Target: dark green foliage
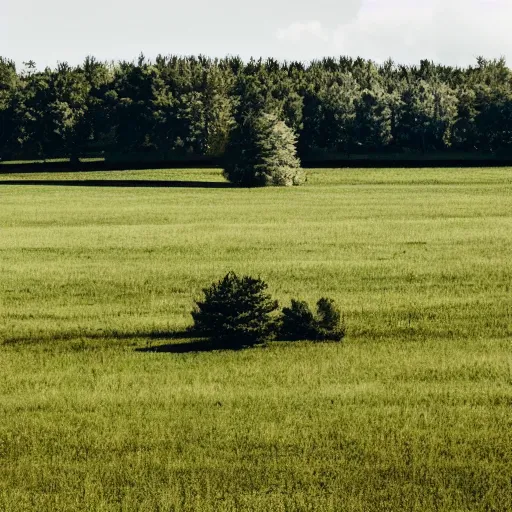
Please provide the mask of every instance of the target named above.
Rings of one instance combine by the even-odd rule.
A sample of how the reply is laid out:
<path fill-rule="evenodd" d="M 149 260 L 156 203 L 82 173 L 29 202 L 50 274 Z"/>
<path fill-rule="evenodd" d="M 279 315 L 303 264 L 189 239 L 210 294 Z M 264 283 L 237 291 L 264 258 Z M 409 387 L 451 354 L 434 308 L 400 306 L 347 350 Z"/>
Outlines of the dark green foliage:
<path fill-rule="evenodd" d="M 243 187 L 260 186 L 263 184 L 255 182 L 254 169 L 257 162 L 258 154 L 258 150 L 256 146 L 256 132 L 255 123 L 252 118 L 247 118 L 232 130 L 223 160 L 224 176 L 231 182 Z"/>
<path fill-rule="evenodd" d="M 282 338 L 287 340 L 316 339 L 316 324 L 314 316 L 307 302 L 292 299 L 290 308 L 284 307 L 282 310 L 280 332 Z"/>
<path fill-rule="evenodd" d="M 390 104 L 392 100 L 384 91 L 380 86 L 373 89 L 363 91 L 356 104 L 355 133 L 356 139 L 363 149 L 368 152 L 373 152 L 388 146 L 392 139 L 391 111 Z"/>
<path fill-rule="evenodd" d="M 340 310 L 332 299 L 326 298 L 320 298 L 317 303 L 317 316 L 316 321 L 317 339 L 339 341 L 345 336 L 345 329 L 342 323 Z"/>
<path fill-rule="evenodd" d="M 150 153 L 158 159 L 189 155 L 219 158 L 227 154 L 227 174 L 241 185 L 288 184 L 295 180 L 296 159 L 292 149 L 298 136 L 300 158 L 338 159 L 354 154 L 385 153 L 429 153 L 471 152 L 500 154 L 512 151 L 512 73 L 503 59 L 495 60 L 477 59 L 476 65 L 463 69 L 440 65 L 424 60 L 417 66 L 397 65 L 390 60 L 381 65 L 359 58 L 328 58 L 307 64 L 258 59 L 245 63 L 237 56 L 219 60 L 200 57 L 158 56 L 153 63 L 141 55 L 136 62 L 101 63 L 89 56 L 78 68 L 61 63 L 56 69 L 38 70 L 31 60 L 19 72 L 10 60 L 0 57 L 0 158 L 73 157 L 102 153 Z M 278 146 L 291 148 L 257 160 L 256 155 L 275 146 L 279 140 Z M 270 114 L 276 117 L 272 123 L 263 119 Z M 276 176 L 275 168 L 287 171 Z"/>
<path fill-rule="evenodd" d="M 281 337 L 286 340 L 304 340 L 306 339 L 320 341 L 341 341 L 345 334 L 345 330 L 341 320 L 341 314 L 334 301 L 328 298 L 321 298 L 317 303 L 317 314 L 315 316 L 306 302 L 292 299 L 290 308 L 283 308 L 281 317 L 280 332 Z"/>
<path fill-rule="evenodd" d="M 13 109 L 14 103 L 14 97 L 17 89 L 19 86 L 15 63 L 6 59 L 0 57 L 0 160 L 4 152 L 6 156 L 11 153 L 16 145 L 14 134 L 14 113 Z"/>
<path fill-rule="evenodd" d="M 239 348 L 264 342 L 272 337 L 274 329 L 274 323 L 271 315 L 278 307 L 278 303 L 266 292 L 267 284 L 262 280 L 248 276 L 238 277 L 234 272 L 230 272 L 221 280 L 204 289 L 204 300 L 196 302 L 196 307 L 192 312 L 194 323 L 193 331 L 199 335 L 209 338 L 217 346 L 227 348 Z"/>

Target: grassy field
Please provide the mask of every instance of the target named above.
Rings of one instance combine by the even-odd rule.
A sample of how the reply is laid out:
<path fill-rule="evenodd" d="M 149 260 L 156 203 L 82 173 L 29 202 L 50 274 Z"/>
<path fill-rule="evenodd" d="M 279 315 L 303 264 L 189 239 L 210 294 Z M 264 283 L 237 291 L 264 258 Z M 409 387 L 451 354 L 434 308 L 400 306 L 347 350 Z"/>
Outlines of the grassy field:
<path fill-rule="evenodd" d="M 0 500 L 0 510 L 173 510 L 457 511 L 512 510 L 512 169 L 467 169 L 353 170 L 310 171 L 308 184 L 303 188 L 241 190 L 225 187 L 219 170 L 189 170 L 92 173 L 0 175 Z M 284 306 L 292 296 L 314 302 L 323 294 L 335 298 L 344 312 L 348 333 L 343 344 L 279 343 L 240 352 L 187 352 L 187 340 L 166 340 L 163 333 L 188 327 L 193 300 L 205 286 L 231 270 L 263 277 Z"/>

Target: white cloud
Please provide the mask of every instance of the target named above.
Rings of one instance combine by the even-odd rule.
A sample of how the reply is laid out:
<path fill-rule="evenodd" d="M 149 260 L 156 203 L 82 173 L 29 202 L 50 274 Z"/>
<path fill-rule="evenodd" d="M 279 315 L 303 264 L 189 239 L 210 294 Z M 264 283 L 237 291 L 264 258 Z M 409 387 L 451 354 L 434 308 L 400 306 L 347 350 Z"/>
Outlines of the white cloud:
<path fill-rule="evenodd" d="M 80 9 L 78 3 L 67 0 L 0 0 L 0 53 L 17 61 L 35 60 L 39 68 L 65 60 L 78 65 L 88 53 L 103 59 L 135 59 L 141 51 L 153 59 L 158 53 L 201 54 L 216 56 L 239 53 L 243 58 L 272 56 L 283 59 L 307 60 L 332 55 L 361 56 L 381 61 L 391 57 L 399 63 L 417 63 L 422 57 L 449 64 L 467 65 L 474 62 L 477 55 L 493 58 L 505 55 L 512 66 L 512 0 L 316 0 L 310 3 L 303 0 L 260 0 L 256 2 L 229 0 L 196 0 L 192 2 L 171 2 L 163 0 L 145 0 L 144 9 L 139 9 L 137 0 L 89 0 L 87 9 Z M 95 34 L 91 38 L 91 26 Z"/>
<path fill-rule="evenodd" d="M 365 0 L 356 18 L 350 22 L 338 26 L 333 35 L 333 48 L 335 52 L 354 56 L 358 55 L 380 61 L 392 56 L 396 62 L 413 63 L 425 58 L 452 65 L 465 65 L 474 63 L 477 55 L 494 58 L 504 55 L 512 58 L 512 32 L 509 28 L 509 23 L 512 18 L 512 1 L 504 0 Z"/>
<path fill-rule="evenodd" d="M 276 35 L 279 40 L 294 42 L 299 42 L 307 39 L 314 38 L 326 42 L 330 40 L 330 32 L 322 26 L 321 22 L 314 20 L 313 21 L 301 22 L 296 22 L 283 29 L 279 29 Z"/>

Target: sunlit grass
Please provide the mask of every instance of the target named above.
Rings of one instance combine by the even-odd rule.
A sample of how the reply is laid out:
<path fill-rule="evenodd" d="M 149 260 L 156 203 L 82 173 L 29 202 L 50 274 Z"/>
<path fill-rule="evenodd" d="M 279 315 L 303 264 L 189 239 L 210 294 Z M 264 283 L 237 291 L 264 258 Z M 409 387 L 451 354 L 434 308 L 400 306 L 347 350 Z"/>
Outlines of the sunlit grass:
<path fill-rule="evenodd" d="M 512 508 L 512 308 L 510 255 L 512 251 L 512 170 L 508 169 L 312 170 L 306 187 L 291 189 L 148 188 L 20 186 L 0 186 L 0 329 L 4 343 L 0 351 L 0 510 L 447 510 L 507 510 Z M 324 294 L 335 298 L 344 312 L 348 333 L 344 344 L 280 343 L 241 352 L 160 353 L 140 352 L 135 349 L 181 342 L 154 338 L 154 334 L 189 326 L 191 306 L 202 288 L 231 270 L 263 277 L 283 305 L 293 296 L 313 302 Z M 52 179 L 223 181 L 219 169 L 0 176 L 1 180 Z"/>
<path fill-rule="evenodd" d="M 96 332 L 141 333 L 186 325 L 194 297 L 203 287 L 230 270 L 262 276 L 283 304 L 293 296 L 313 301 L 323 294 L 331 294 L 343 307 L 352 337 L 421 336 L 502 336 L 509 333 L 512 236 L 511 193 L 509 170 L 465 170 L 467 182 L 464 186 L 461 170 L 386 170 L 372 171 L 340 170 L 311 172 L 309 185 L 299 189 L 236 189 L 52 187 L 13 186 L 0 189 L 2 234 L 0 241 L 4 308 L 2 314 L 9 339 L 89 334 Z M 220 181 L 220 171 L 164 171 L 101 173 L 94 178 Z M 87 179 L 88 174 L 68 174 L 60 178 Z"/>

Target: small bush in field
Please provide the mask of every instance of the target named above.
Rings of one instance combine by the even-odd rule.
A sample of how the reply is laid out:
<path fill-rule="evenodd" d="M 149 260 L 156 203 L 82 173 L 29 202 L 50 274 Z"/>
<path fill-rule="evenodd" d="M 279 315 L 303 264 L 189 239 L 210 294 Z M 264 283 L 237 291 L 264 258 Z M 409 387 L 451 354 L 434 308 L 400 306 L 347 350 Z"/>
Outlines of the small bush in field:
<path fill-rule="evenodd" d="M 341 320 L 341 313 L 333 300 L 328 298 L 321 298 L 317 303 L 317 311 L 315 316 L 306 302 L 292 299 L 290 308 L 283 308 L 281 316 L 280 334 L 283 339 L 290 340 L 302 340 L 307 339 L 321 341 L 341 341 L 345 334 L 345 330 Z"/>
<path fill-rule="evenodd" d="M 238 277 L 234 272 L 230 272 L 221 280 L 204 289 L 204 299 L 196 302 L 196 306 L 192 313 L 194 324 L 194 332 L 209 339 L 218 346 L 228 348 L 239 348 L 264 342 L 273 336 L 275 329 L 274 321 L 271 315 L 278 307 L 278 303 L 266 292 L 267 284 L 262 280 L 248 276 Z"/>
<path fill-rule="evenodd" d="M 287 308 L 288 307 L 283 308 L 281 316 L 281 337 L 291 340 L 316 338 L 315 321 L 314 315 L 312 312 L 308 304 L 304 301 L 292 299 L 291 302 L 291 307 Z"/>
<path fill-rule="evenodd" d="M 317 303 L 317 339 L 339 341 L 345 336 L 345 330 L 341 320 L 341 313 L 334 300 L 327 298 L 321 298 Z"/>

